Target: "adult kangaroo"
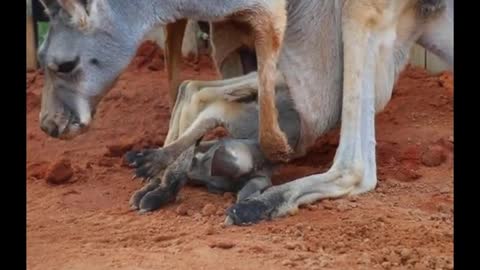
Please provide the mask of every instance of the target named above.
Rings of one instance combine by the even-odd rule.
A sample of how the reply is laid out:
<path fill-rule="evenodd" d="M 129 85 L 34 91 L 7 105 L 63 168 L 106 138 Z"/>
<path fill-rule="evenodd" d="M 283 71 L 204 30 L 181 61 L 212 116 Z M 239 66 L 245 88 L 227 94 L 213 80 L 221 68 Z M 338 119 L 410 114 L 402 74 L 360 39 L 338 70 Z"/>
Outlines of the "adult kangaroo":
<path fill-rule="evenodd" d="M 140 1 L 118 0 L 93 0 L 89 1 L 69 0 L 51 0 L 44 3 L 51 18 L 51 39 L 47 40 L 45 50 L 41 50 L 41 58 L 47 69 L 47 77 L 51 78 L 52 86 L 45 89 L 42 102 L 48 103 L 41 112 L 41 128 L 53 137 L 66 138 L 74 136 L 86 130 L 92 119 L 96 105 L 131 59 L 144 35 L 155 26 L 168 24 L 179 20 L 184 22 L 181 28 L 186 28 L 186 18 L 207 21 L 236 21 L 244 23 L 253 29 L 256 52 L 258 59 L 259 93 L 261 104 L 259 129 L 261 145 L 265 153 L 273 160 L 287 160 L 293 151 L 289 146 L 285 135 L 280 129 L 276 120 L 277 113 L 274 100 L 275 95 L 273 79 L 286 25 L 286 0 L 210 0 L 206 1 L 194 0 L 144 0 Z M 167 56 L 173 49 L 167 46 Z M 167 34 L 167 39 L 174 38 Z M 48 91 L 56 92 L 49 95 Z"/>
<path fill-rule="evenodd" d="M 144 33 L 156 23 L 167 23 L 183 19 L 232 22 L 250 37 L 258 59 L 258 76 L 217 82 L 198 82 L 197 86 L 205 87 L 219 85 L 258 90 L 259 140 L 262 152 L 271 160 L 286 160 L 305 154 L 307 148 L 321 135 L 341 121 L 340 143 L 332 166 L 326 173 L 308 176 L 264 191 L 261 195 L 238 202 L 228 212 L 228 223 L 243 224 L 284 215 L 297 209 L 299 205 L 325 198 L 331 198 L 363 193 L 374 189 L 377 183 L 375 153 L 375 128 L 374 117 L 390 100 L 394 82 L 407 62 L 410 49 L 416 42 L 453 65 L 453 0 L 322 0 L 314 1 L 290 0 L 285 6 L 288 18 L 285 31 L 279 30 L 284 22 L 278 23 L 270 22 L 263 25 L 278 26 L 266 30 L 275 32 L 278 39 L 265 39 L 251 22 L 258 19 L 246 20 L 247 30 L 243 20 L 231 20 L 230 11 L 241 17 L 262 9 L 262 4 L 274 14 L 280 14 L 280 1 L 181 1 L 163 1 L 91 0 L 86 6 L 78 1 L 59 1 L 49 5 L 52 21 L 52 27 L 40 53 L 47 67 L 46 73 L 47 83 L 42 96 L 41 126 L 48 134 L 58 137 L 74 136 L 84 130 L 92 118 L 95 106 L 130 60 Z M 205 125 L 204 119 L 215 117 L 208 110 L 196 116 L 183 132 L 173 132 L 169 142 L 164 148 L 149 152 L 150 168 L 161 167 L 173 162 L 184 150 L 185 143 L 201 135 L 202 127 L 209 127 L 225 119 L 210 121 Z M 277 76 L 283 76 L 300 119 L 300 137 L 292 152 L 284 145 L 287 141 L 278 123 L 273 91 Z M 274 63 L 276 56 L 272 45 L 279 45 L 278 73 Z M 282 21 L 282 15 L 261 17 Z M 141 17 L 134 14 L 131 10 L 142 13 Z"/>

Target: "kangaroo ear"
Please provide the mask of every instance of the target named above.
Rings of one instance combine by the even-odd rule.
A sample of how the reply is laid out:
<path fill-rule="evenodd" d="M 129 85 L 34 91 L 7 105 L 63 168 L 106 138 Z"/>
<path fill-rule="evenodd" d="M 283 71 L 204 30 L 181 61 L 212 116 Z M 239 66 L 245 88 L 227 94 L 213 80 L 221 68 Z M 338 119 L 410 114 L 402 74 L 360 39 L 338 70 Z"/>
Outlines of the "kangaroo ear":
<path fill-rule="evenodd" d="M 86 28 L 88 25 L 88 15 L 86 9 L 86 7 L 82 1 L 74 0 L 57 0 L 57 1 L 62 8 L 70 15 L 74 24 L 79 26 L 81 28 Z"/>
<path fill-rule="evenodd" d="M 52 12 L 50 10 L 49 5 L 51 1 L 45 0 L 39 0 L 38 2 L 41 4 L 44 10 L 44 12 L 48 17 L 51 21 L 52 17 Z M 30 8 L 29 9 L 30 11 Z"/>

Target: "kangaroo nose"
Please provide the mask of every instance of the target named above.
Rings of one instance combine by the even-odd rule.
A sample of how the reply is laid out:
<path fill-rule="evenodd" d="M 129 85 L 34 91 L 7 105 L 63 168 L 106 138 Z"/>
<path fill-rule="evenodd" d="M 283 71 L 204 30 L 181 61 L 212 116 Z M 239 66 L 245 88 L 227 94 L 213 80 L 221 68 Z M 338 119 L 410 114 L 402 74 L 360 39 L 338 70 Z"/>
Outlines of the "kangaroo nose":
<path fill-rule="evenodd" d="M 71 73 L 78 65 L 80 61 L 80 59 L 78 56 L 72 59 L 58 59 L 54 58 L 50 64 L 49 62 L 48 68 L 53 71 L 60 73 Z"/>
<path fill-rule="evenodd" d="M 56 138 L 58 138 L 59 134 L 59 129 L 56 123 L 50 120 L 49 120 L 42 122 L 40 127 L 42 131 L 43 131 L 50 136 Z"/>

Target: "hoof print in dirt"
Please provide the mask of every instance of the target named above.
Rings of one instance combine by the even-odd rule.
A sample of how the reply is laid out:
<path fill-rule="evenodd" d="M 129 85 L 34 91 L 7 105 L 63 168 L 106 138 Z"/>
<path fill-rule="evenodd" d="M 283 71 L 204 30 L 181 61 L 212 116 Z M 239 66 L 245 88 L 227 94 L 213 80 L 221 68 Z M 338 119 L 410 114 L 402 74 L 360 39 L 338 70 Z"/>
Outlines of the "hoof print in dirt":
<path fill-rule="evenodd" d="M 131 151 L 126 154 L 125 159 L 131 166 L 135 168 L 135 176 L 140 177 L 147 179 L 151 178 L 157 175 L 168 166 L 171 160 L 170 156 L 166 152 L 161 149 L 146 149 L 148 150 L 135 151 Z"/>
<path fill-rule="evenodd" d="M 159 188 L 159 189 L 154 190 L 144 195 L 139 204 L 139 212 L 142 213 L 150 212 L 156 210 L 165 205 L 175 200 L 175 195 L 174 195 L 168 190 Z"/>
<path fill-rule="evenodd" d="M 259 200 L 249 200 L 240 202 L 234 205 L 227 210 L 227 223 L 231 223 L 235 225 L 249 225 L 257 223 L 263 220 L 270 219 L 273 209 L 264 202 Z"/>

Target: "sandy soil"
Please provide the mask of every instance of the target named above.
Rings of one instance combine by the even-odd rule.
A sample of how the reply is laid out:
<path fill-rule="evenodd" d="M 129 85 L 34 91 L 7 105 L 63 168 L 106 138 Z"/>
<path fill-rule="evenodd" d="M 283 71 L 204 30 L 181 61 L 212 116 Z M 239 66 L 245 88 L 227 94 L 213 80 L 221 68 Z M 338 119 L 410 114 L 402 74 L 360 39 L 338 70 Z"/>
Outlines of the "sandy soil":
<path fill-rule="evenodd" d="M 38 117 L 43 76 L 39 73 L 27 73 L 27 265 L 29 270 L 82 269 L 308 269 L 453 269 L 453 87 L 451 74 L 429 75 L 422 69 L 409 68 L 402 74 L 390 104 L 377 118 L 377 155 L 379 182 L 376 191 L 361 196 L 344 199 L 322 201 L 301 209 L 297 215 L 246 227 L 221 227 L 225 209 L 232 204 L 233 196 L 208 194 L 205 189 L 190 186 L 181 191 L 179 201 L 149 215 L 140 215 L 129 210 L 128 203 L 131 194 L 143 184 L 131 180 L 132 170 L 122 163 L 122 154 L 130 148 L 161 146 L 167 131 L 169 116 L 166 79 L 161 58 L 156 51 L 137 57 L 99 107 L 94 125 L 88 133 L 68 142 L 49 138 L 39 130 Z M 330 166 L 338 141 L 338 131 L 334 131 L 319 139 L 308 156 L 283 167 L 273 177 L 277 184 L 305 175 L 324 171 Z M 195 68 L 185 65 L 183 73 L 185 78 L 214 79 L 216 75 L 207 59 L 203 59 Z"/>

